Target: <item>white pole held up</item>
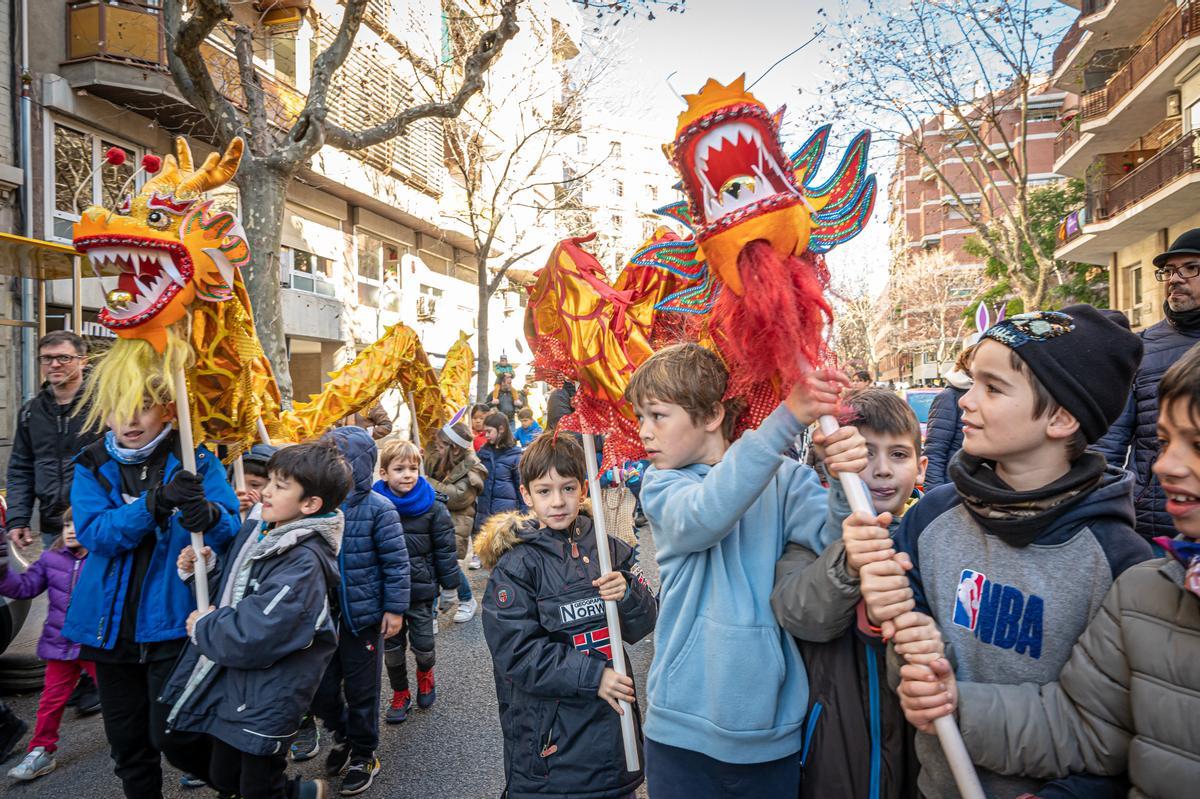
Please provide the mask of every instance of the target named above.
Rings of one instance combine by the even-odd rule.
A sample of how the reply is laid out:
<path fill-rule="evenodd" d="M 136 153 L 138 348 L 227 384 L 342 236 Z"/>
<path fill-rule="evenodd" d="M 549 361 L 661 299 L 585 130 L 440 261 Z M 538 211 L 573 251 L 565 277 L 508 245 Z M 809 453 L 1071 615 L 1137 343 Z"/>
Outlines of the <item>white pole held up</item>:
<path fill-rule="evenodd" d="M 181 367 L 174 374 L 176 403 L 176 413 L 179 429 L 181 452 L 184 469 L 195 474 L 197 470 L 194 441 L 190 413 L 190 409 L 185 372 Z M 203 553 L 204 544 L 202 531 L 189 531 L 193 549 L 197 557 L 195 565 L 194 576 L 198 608 L 202 613 L 207 611 L 210 606 L 206 563 Z"/>
<path fill-rule="evenodd" d="M 588 477 L 589 493 L 592 498 L 593 520 L 600 571 L 602 576 L 612 571 L 611 555 L 601 499 L 595 442 L 593 434 L 583 434 L 583 441 Z M 616 601 L 604 601 L 614 671 L 619 675 L 627 676 L 624 647 Z M 620 722 L 627 771 L 633 772 L 639 770 L 639 756 L 632 708 L 628 702 L 620 700 L 621 711 Z"/>

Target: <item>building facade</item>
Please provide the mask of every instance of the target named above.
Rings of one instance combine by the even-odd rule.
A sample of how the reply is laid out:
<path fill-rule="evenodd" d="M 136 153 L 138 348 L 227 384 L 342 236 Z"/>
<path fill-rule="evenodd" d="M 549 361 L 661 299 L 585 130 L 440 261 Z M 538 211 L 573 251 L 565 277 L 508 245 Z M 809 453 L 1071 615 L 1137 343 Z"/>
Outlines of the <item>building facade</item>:
<path fill-rule="evenodd" d="M 1084 206 L 1068 214 L 1059 229 L 1058 258 L 1103 266 L 1110 270 L 1110 307 L 1124 311 L 1136 330 L 1163 319 L 1164 287 L 1154 280 L 1151 259 L 1181 233 L 1200 224 L 1200 3 L 1157 0 L 1085 0 L 1068 4 L 1081 12 L 1055 53 L 1055 84 L 1080 94 L 1077 106 L 1065 120 L 1055 142 L 1055 171 L 1086 180 L 1087 196 Z"/>
<path fill-rule="evenodd" d="M 474 336 L 478 304 L 476 244 L 457 212 L 461 193 L 447 162 L 442 122 L 424 119 L 402 137 L 355 153 L 324 147 L 289 187 L 280 256 L 283 320 L 295 397 L 318 392 L 326 375 L 398 321 L 416 328 L 436 367 L 461 330 Z M 212 150 L 202 134 L 205 125 L 181 98 L 167 69 L 161 2 L 69 0 L 33 4 L 29 22 L 31 87 L 36 110 L 32 124 L 34 237 L 67 244 L 80 207 L 94 203 L 116 208 L 122 188 L 145 153 L 171 153 L 173 136 L 185 134 L 199 159 Z M 453 86 L 456 54 L 487 19 L 474 0 L 376 0 L 371 3 L 350 55 L 331 85 L 330 116 L 352 130 L 370 126 L 414 101 L 411 88 L 418 63 L 441 67 Z M 304 104 L 314 60 L 336 33 L 343 7 L 337 0 L 314 0 L 299 22 L 266 29 L 256 3 L 234 4 L 238 23 L 255 26 L 254 62 L 268 96 L 268 110 L 283 122 Z M 513 80 L 519 62 L 523 79 L 552 81 L 557 65 L 550 46 L 551 36 L 580 37 L 578 12 L 570 0 L 541 0 L 520 4 L 521 33 L 508 44 L 477 103 Z M 490 301 L 491 357 L 504 353 L 520 368 L 530 361 L 522 330 L 524 291 L 508 282 Z M 219 86 L 237 102 L 239 87 L 221 82 L 237 66 L 229 34 L 219 31 L 200 48 Z M 47 297 L 47 328 L 69 327 L 70 285 L 51 284 Z M 97 278 L 83 280 L 84 333 L 101 337 L 107 332 L 94 321 L 104 295 Z M 7 107 L 0 117 L 0 206 L 14 173 L 7 167 L 12 133 Z M 6 328 L 0 328 L 1 369 L 11 370 L 24 354 Z M 231 184 L 213 193 L 216 204 L 238 212 L 243 199 Z M 102 165 L 104 153 L 113 146 L 127 151 L 124 166 Z M 15 318 L 11 303 L 17 288 L 7 286 L 0 300 L 0 317 Z M 408 414 L 398 391 L 383 401 L 388 412 Z M 0 207 L 0 227 L 13 231 L 10 211 Z M 0 425 L 0 462 L 9 432 Z M 557 232 L 548 226 L 543 235 L 549 247 Z M 12 69 L 0 69 L 0 80 L 8 81 Z M 18 390 L 28 396 L 37 386 L 23 385 Z M 7 394 L 16 381 L 1 378 Z M 8 22 L 2 5 L 0 35 Z M 15 415 L 0 408 L 0 420 Z M 531 57 L 539 71 L 528 73 Z"/>

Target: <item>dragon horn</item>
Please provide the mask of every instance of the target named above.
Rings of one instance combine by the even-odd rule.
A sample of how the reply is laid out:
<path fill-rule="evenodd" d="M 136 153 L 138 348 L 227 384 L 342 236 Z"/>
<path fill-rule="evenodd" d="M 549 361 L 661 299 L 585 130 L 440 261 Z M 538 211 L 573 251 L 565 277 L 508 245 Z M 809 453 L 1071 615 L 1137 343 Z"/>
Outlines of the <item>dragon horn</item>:
<path fill-rule="evenodd" d="M 194 168 L 194 164 L 193 157 L 188 144 L 184 137 L 176 137 L 174 142 L 178 164 L 181 171 L 186 174 L 192 172 Z"/>
<path fill-rule="evenodd" d="M 202 166 L 185 178 L 176 191 L 176 196 L 182 198 L 201 194 L 209 190 L 226 184 L 236 173 L 243 151 L 243 140 L 239 137 L 234 137 L 223 155 L 215 152 L 208 156 Z"/>
<path fill-rule="evenodd" d="M 180 170 L 175 156 L 167 155 L 163 160 L 163 166 L 156 175 L 145 182 L 141 190 L 141 194 L 147 197 L 151 196 L 156 192 L 167 194 L 172 193 L 180 178 Z"/>

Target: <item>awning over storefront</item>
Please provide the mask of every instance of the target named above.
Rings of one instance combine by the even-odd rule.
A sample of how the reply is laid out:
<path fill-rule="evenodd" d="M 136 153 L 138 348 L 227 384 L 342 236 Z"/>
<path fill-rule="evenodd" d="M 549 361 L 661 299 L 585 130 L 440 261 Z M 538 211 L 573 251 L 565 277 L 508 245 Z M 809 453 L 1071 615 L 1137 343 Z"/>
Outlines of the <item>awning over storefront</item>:
<path fill-rule="evenodd" d="M 86 257 L 67 245 L 19 236 L 14 234 L 0 233 L 0 276 L 12 277 L 35 280 L 37 284 L 38 312 L 36 321 L 0 318 L 0 325 L 23 327 L 36 327 L 40 335 L 45 333 L 45 282 L 52 280 L 73 280 L 73 328 L 76 332 L 82 329 L 82 309 L 80 305 L 82 271 L 85 267 Z M 104 274 L 117 275 L 116 269 L 110 267 Z"/>

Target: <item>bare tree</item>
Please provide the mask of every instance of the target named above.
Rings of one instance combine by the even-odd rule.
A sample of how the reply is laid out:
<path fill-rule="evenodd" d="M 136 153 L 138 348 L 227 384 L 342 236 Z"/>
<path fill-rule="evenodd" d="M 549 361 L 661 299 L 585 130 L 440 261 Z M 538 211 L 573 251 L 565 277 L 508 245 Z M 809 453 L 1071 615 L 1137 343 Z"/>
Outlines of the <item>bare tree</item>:
<path fill-rule="evenodd" d="M 462 191 L 462 203 L 452 215 L 471 232 L 477 277 L 477 396 L 487 396 L 490 372 L 489 329 L 490 299 L 505 286 L 511 269 L 568 233 L 566 227 L 590 228 L 593 219 L 577 199 L 583 183 L 603 160 L 590 164 L 574 156 L 575 138 L 582 128 L 583 107 L 611 69 L 616 56 L 603 39 L 593 39 L 590 52 L 567 65 L 550 63 L 551 53 L 531 53 L 525 63 L 507 64 L 492 73 L 495 81 L 504 80 L 497 72 L 512 77 L 511 85 L 491 92 L 487 103 L 473 103 L 463 115 L 446 125 L 448 164 Z M 554 72 L 552 81 L 532 80 L 532 74 Z"/>
<path fill-rule="evenodd" d="M 883 297 L 894 333 L 891 344 L 896 355 L 909 354 L 914 361 L 922 354 L 933 359 L 939 371 L 953 359 L 970 323 L 966 312 L 982 291 L 982 268 L 956 266 L 948 253 L 936 249 L 904 255 L 893 266 L 887 289 Z"/>
<path fill-rule="evenodd" d="M 829 82 L 827 96 L 841 108 L 857 108 L 867 121 L 897 146 L 900 158 L 908 158 L 941 187 L 947 211 L 962 216 L 964 227 L 973 228 L 994 262 L 1004 266 L 1006 280 L 1028 308 L 1042 307 L 1055 265 L 1052 249 L 1048 252 L 1029 210 L 1032 171 L 1028 148 L 1030 126 L 1043 111 L 1038 98 L 1054 91 L 1039 70 L 1045 69 L 1064 27 L 1063 7 L 1052 0 L 996 0 L 984 4 L 956 0 L 866 1 L 866 8 L 843 1 L 843 18 L 833 26 L 830 66 L 838 77 Z M 1027 269 L 1026 258 L 1033 258 L 1033 270 Z"/>
<path fill-rule="evenodd" d="M 354 129 L 333 121 L 339 118 L 331 109 L 337 75 L 352 50 L 370 0 L 345 0 L 341 21 L 312 65 L 310 86 L 302 107 L 293 113 L 277 108 L 254 64 L 255 29 L 245 15 L 249 9 L 235 0 L 164 0 L 163 15 L 166 32 L 169 70 L 182 96 L 201 114 L 216 144 L 223 148 L 235 137 L 242 136 L 247 146 L 235 181 L 243 198 L 243 222 L 253 256 L 246 279 L 256 314 L 256 330 L 274 367 L 281 394 L 290 403 L 291 385 L 287 364 L 279 287 L 280 273 L 278 260 L 288 185 L 325 145 L 348 151 L 361 150 L 405 135 L 419 120 L 457 118 L 468 101 L 484 87 L 484 75 L 506 43 L 518 33 L 517 0 L 502 0 L 492 17 L 493 27 L 482 32 L 463 56 L 456 85 L 442 94 L 393 104 L 388 96 L 378 98 L 387 113 L 376 124 Z M 217 74 L 201 48 L 220 26 L 231 24 L 236 58 L 236 75 Z M 437 68 L 412 54 L 414 74 Z M 235 18 L 234 5 L 243 6 Z"/>
<path fill-rule="evenodd" d="M 874 375 L 880 362 L 875 342 L 879 329 L 879 319 L 877 311 L 877 297 L 872 294 L 865 280 L 858 275 L 836 279 L 831 293 L 834 307 L 834 323 L 832 331 L 831 345 L 842 368 L 849 368 L 853 365 L 861 364 Z"/>

